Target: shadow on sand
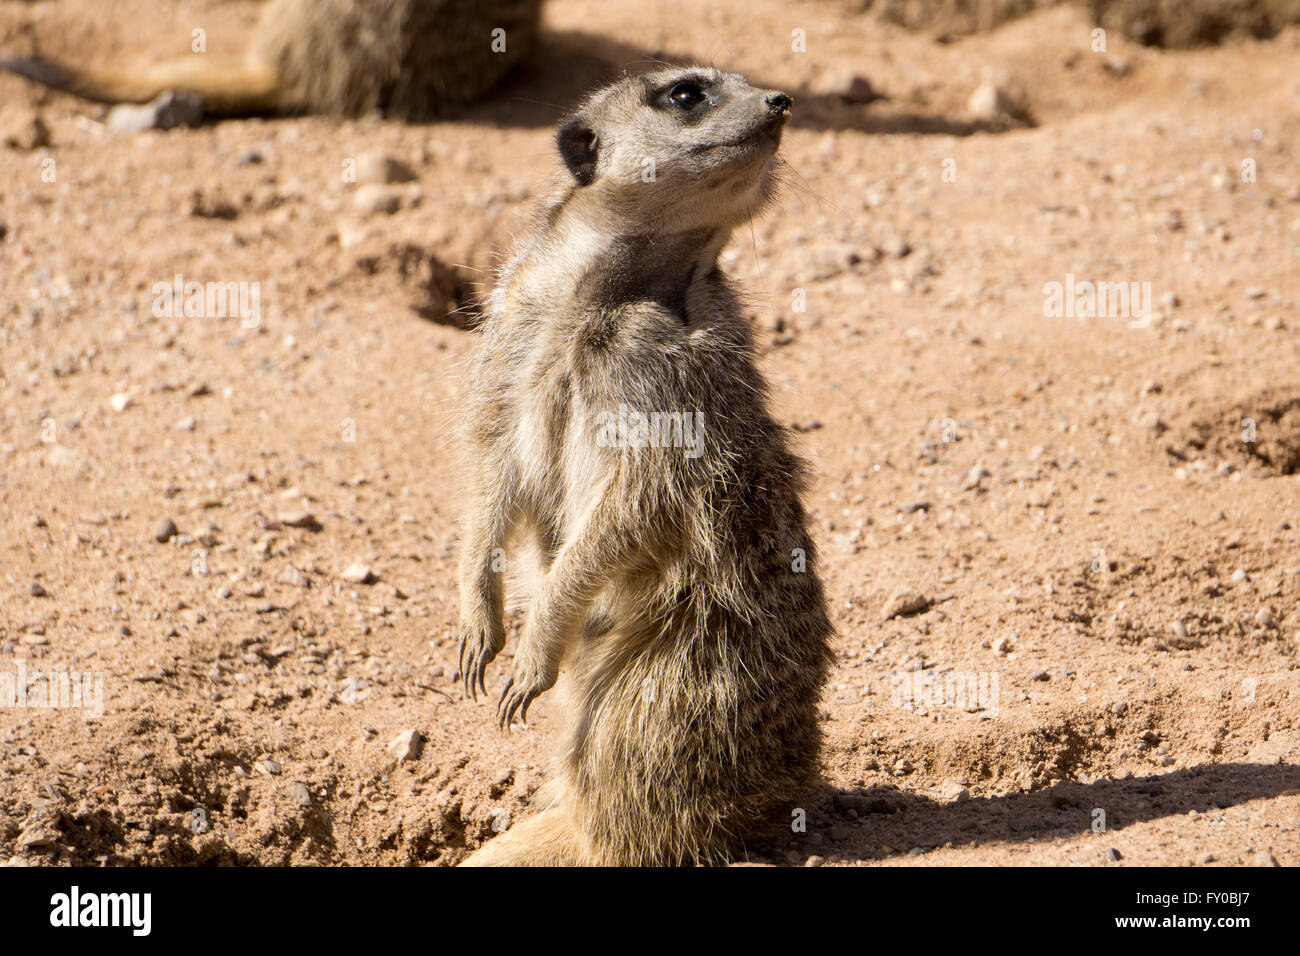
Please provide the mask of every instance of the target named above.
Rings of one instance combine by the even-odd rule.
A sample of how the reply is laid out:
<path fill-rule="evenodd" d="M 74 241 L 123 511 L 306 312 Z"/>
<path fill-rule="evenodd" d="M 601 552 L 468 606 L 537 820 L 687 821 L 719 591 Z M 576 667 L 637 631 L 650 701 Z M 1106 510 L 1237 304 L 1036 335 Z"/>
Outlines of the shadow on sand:
<path fill-rule="evenodd" d="M 1137 823 L 1190 813 L 1211 813 L 1250 802 L 1300 791 L 1300 766 L 1232 763 L 1200 766 L 1162 774 L 1082 783 L 1066 780 L 1043 790 L 952 802 L 886 788 L 852 791 L 824 788 L 815 793 L 808 809 L 808 833 L 791 840 L 759 842 L 751 846 L 750 858 L 759 861 L 802 861 L 811 855 L 837 856 L 845 860 L 875 860 L 942 847 L 965 847 L 999 843 L 1026 843 L 1092 833 L 1097 810 L 1104 811 L 1105 832 L 1097 834 L 1098 840 Z"/>
<path fill-rule="evenodd" d="M 691 64 L 693 59 L 651 53 L 614 40 L 577 31 L 546 33 L 537 50 L 484 102 L 451 114 L 451 119 L 509 127 L 551 127 L 588 93 L 628 72 L 650 71 L 662 66 Z M 750 76 L 755 85 L 785 89 L 796 101 L 792 127 L 817 130 L 855 130 L 871 133 L 912 133 L 962 136 L 981 131 L 998 133 L 1006 128 L 1001 124 L 961 121 L 938 115 L 928 115 L 845 102 L 841 97 L 783 85 L 778 78 Z"/>

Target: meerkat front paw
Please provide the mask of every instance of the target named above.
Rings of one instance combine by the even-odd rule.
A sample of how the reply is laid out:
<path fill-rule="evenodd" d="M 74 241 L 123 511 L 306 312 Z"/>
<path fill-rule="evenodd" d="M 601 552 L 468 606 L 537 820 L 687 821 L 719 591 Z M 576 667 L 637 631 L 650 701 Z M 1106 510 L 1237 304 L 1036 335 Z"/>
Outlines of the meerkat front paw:
<path fill-rule="evenodd" d="M 530 656 L 522 651 L 516 655 L 512 674 L 503 691 L 498 703 L 497 714 L 502 730 L 508 729 L 517 711 L 521 721 L 526 724 L 528 708 L 532 701 L 555 684 L 558 674 L 558 667 L 549 663 L 532 661 Z"/>
<path fill-rule="evenodd" d="M 486 694 L 484 675 L 487 665 L 494 659 L 504 646 L 506 641 L 504 628 L 500 623 L 463 618 L 460 623 L 459 672 L 467 696 L 476 700 L 479 688 Z"/>

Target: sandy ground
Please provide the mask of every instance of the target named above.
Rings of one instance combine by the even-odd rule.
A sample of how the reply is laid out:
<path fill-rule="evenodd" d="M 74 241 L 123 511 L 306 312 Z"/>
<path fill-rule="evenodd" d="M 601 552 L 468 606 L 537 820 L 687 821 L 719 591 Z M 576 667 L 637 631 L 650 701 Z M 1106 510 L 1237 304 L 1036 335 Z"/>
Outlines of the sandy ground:
<path fill-rule="evenodd" d="M 550 125 L 584 88 L 616 69 L 666 57 L 713 61 L 796 96 L 785 192 L 776 210 L 734 240 L 725 263 L 749 290 L 776 401 L 816 474 L 810 502 L 835 624 L 838 663 L 825 697 L 824 786 L 807 798 L 807 829 L 753 848 L 750 859 L 800 865 L 1300 864 L 1300 695 L 1295 660 L 1300 596 L 1300 268 L 1300 31 L 1212 50 L 1161 53 L 1109 37 L 1107 53 L 1093 52 L 1090 22 L 1073 7 L 1050 9 L 987 34 L 945 43 L 854 16 L 837 3 L 554 0 L 547 48 L 491 102 L 432 126 L 309 118 L 236 121 L 165 133 L 109 134 L 100 108 L 1 76 L 0 209 L 0 680 L 28 680 L 29 706 L 0 706 L 0 859 L 19 864 L 450 864 L 531 807 L 555 738 L 555 702 L 538 701 L 529 728 L 497 733 L 490 703 L 463 701 L 455 683 L 457 398 L 474 337 L 444 317 L 449 291 L 465 303 L 520 232 L 555 168 Z M 0 3 L 0 50 L 118 65 L 184 51 L 200 26 L 213 53 L 239 50 L 257 9 L 244 0 L 76 2 Z M 259 319 L 155 314 L 159 291 L 175 277 L 258 288 Z M 393 215 L 358 212 L 346 163 L 378 149 L 415 168 Z M 1145 316 L 1052 314 L 1049 283 L 1148 283 Z M 986 78 L 1019 100 L 1021 123 L 973 116 L 966 101 Z M 68 674 L 93 674 L 103 707 L 50 708 L 47 688 Z M 881 609 L 899 587 L 922 593 L 927 611 L 884 621 Z M 425 741 L 417 759 L 397 761 L 388 743 L 412 729 Z M 857 75 L 888 97 L 865 105 L 838 96 Z M 48 145 L 29 147 L 33 113 L 48 127 Z M 510 651 L 488 674 L 499 688 Z M 166 518 L 179 534 L 155 540 Z"/>

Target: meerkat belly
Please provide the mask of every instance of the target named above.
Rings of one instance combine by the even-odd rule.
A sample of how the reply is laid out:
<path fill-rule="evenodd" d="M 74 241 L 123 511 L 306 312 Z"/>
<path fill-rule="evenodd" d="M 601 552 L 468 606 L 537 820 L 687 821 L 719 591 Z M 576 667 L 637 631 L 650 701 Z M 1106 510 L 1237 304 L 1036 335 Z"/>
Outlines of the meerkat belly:
<path fill-rule="evenodd" d="M 559 471 L 564 489 L 562 507 L 566 530 L 573 534 L 592 509 L 609 490 L 610 480 L 617 463 L 617 449 L 601 446 L 590 424 L 590 416 L 584 409 L 575 408 L 565 431 Z"/>
<path fill-rule="evenodd" d="M 557 548 L 576 534 L 588 512 L 607 490 L 610 476 L 616 464 L 617 449 L 600 446 L 583 410 L 566 408 L 563 417 L 556 416 L 556 392 L 545 395 L 525 394 L 518 403 L 521 410 L 512 443 L 521 478 L 521 496 L 526 518 L 535 525 L 550 548 Z"/>

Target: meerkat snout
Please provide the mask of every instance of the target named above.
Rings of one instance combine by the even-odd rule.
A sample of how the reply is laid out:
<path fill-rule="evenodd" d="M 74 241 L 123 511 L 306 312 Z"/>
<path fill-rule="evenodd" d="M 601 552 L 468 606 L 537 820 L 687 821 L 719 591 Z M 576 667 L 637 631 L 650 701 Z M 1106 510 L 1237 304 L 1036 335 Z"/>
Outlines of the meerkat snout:
<path fill-rule="evenodd" d="M 789 118 L 789 112 L 793 102 L 793 98 L 782 92 L 774 92 L 767 95 L 765 101 L 769 108 L 772 112 L 781 116 L 783 121 Z"/>

